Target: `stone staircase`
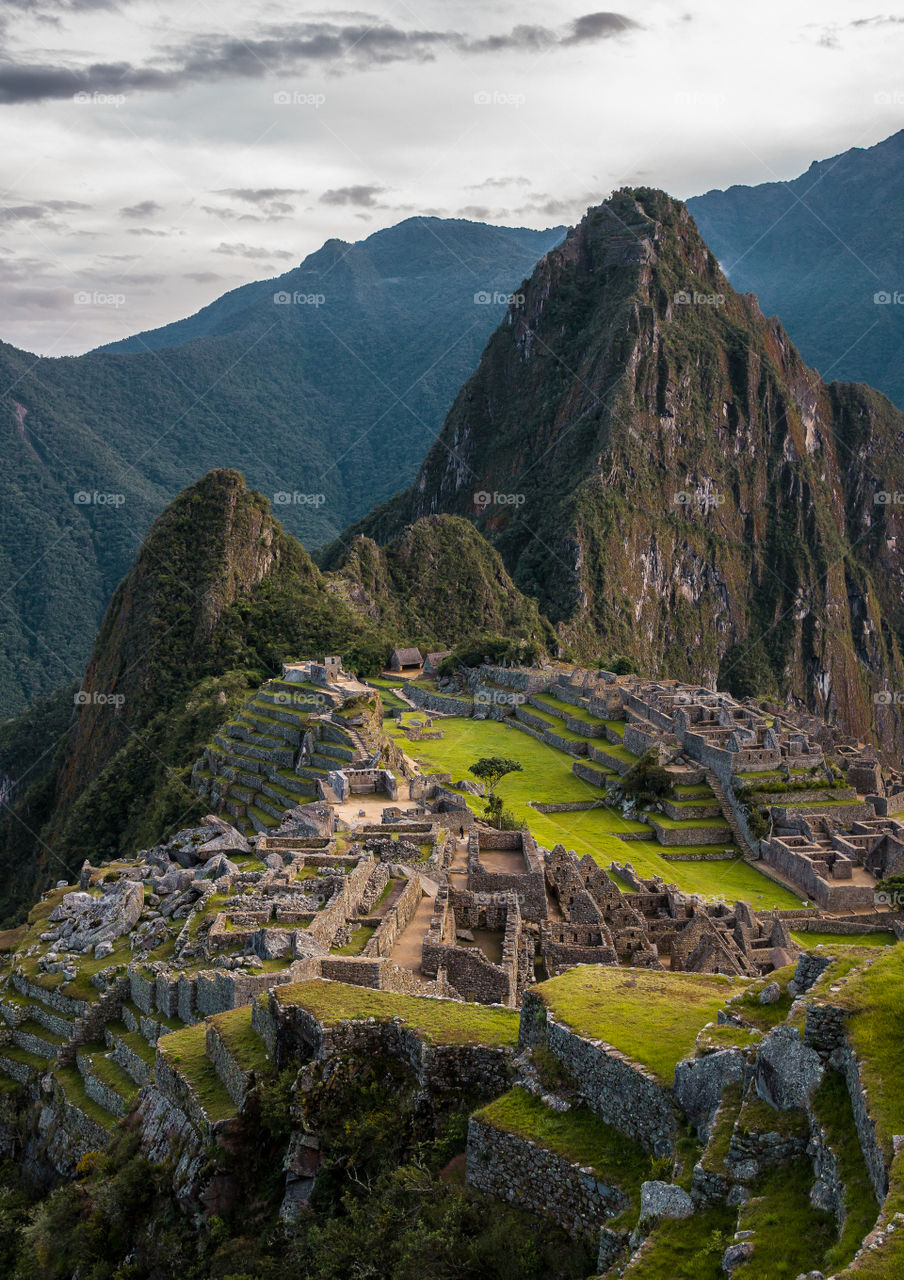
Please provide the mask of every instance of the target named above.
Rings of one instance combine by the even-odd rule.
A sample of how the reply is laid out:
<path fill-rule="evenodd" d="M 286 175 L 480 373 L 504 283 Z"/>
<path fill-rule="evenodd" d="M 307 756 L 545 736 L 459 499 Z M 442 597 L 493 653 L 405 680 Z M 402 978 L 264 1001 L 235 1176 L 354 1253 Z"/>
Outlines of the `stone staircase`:
<path fill-rule="evenodd" d="M 735 842 L 747 861 L 759 861 L 759 849 L 747 830 L 747 826 L 739 812 L 739 802 L 733 792 L 729 793 L 712 770 L 706 770 L 706 779 L 718 801 L 723 815 L 733 834 Z"/>
<path fill-rule="evenodd" d="M 337 691 L 276 679 L 266 683 L 246 700 L 235 717 L 219 730 L 192 771 L 193 788 L 210 803 L 212 811 L 227 814 L 246 834 L 265 833 L 280 825 L 287 810 L 322 797 L 329 772 L 365 762 L 369 754 L 360 733 L 352 727 L 334 722 L 329 716 L 342 697 Z"/>

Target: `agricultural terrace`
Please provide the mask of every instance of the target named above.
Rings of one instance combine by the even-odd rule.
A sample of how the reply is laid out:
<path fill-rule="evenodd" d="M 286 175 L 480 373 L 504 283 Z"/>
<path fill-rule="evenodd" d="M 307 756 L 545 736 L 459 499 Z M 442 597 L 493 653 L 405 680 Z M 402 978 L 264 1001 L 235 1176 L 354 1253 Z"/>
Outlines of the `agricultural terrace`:
<path fill-rule="evenodd" d="M 540 813 L 530 804 L 600 800 L 602 790 L 572 773 L 573 757 L 543 742 L 497 721 L 449 717 L 434 720 L 434 727 L 442 731 L 443 738 L 410 741 L 395 721 L 385 721 L 385 730 L 427 772 L 449 772 L 454 782 L 469 778 L 468 768 L 481 756 L 510 756 L 520 761 L 523 771 L 504 778 L 497 788 L 506 809 L 529 828 L 539 844 L 551 849 L 558 842 L 582 856 L 589 853 L 599 865 L 608 868 L 612 861 L 630 861 L 640 876 L 658 875 L 688 893 L 698 893 L 709 899 L 746 900 L 755 910 L 800 907 L 800 900 L 792 891 L 766 877 L 754 867 L 735 857 L 712 861 L 671 861 L 662 856 L 662 848 L 652 839 L 620 840 L 619 833 L 647 836 L 652 831 L 646 823 L 629 820 L 610 807 L 545 814 Z M 673 845 L 666 850 L 670 856 L 722 851 L 724 846 L 687 848 Z M 483 814 L 482 799 L 467 795 L 467 804 L 476 813 Z"/>

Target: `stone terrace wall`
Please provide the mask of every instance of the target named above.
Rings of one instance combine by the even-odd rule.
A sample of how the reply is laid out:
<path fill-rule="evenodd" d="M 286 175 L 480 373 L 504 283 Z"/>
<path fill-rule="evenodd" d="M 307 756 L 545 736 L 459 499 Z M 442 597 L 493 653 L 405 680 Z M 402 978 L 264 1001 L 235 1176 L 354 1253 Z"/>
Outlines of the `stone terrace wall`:
<path fill-rule="evenodd" d="M 620 1188 L 603 1183 L 591 1172 L 517 1135 L 499 1130 L 472 1116 L 468 1127 L 466 1177 L 469 1185 L 494 1197 L 534 1211 L 556 1222 L 569 1233 L 597 1237 L 601 1222 L 627 1208 L 628 1200 Z"/>
<path fill-rule="evenodd" d="M 342 1022 L 334 1026 L 324 1026 L 307 1010 L 297 1005 L 283 1005 L 271 994 L 270 1009 L 275 1025 L 275 1059 L 280 1070 L 298 1057 L 323 1061 L 335 1055 L 352 1054 L 370 1059 L 391 1056 L 413 1073 L 423 1089 L 442 1096 L 459 1094 L 490 1098 L 508 1090 L 514 1072 L 512 1048 L 475 1045 L 430 1045 L 416 1031 L 397 1020 L 387 1021 L 366 1020 Z"/>
<path fill-rule="evenodd" d="M 676 1123 L 675 1110 L 669 1090 L 644 1068 L 609 1045 L 583 1037 L 557 1021 L 537 993 L 526 991 L 523 998 L 519 1037 L 519 1050 L 539 1044 L 547 1047 L 577 1083 L 587 1104 L 600 1118 L 657 1155 L 670 1154 L 674 1146 Z"/>
<path fill-rule="evenodd" d="M 474 705 L 471 698 L 449 696 L 431 692 L 411 682 L 406 682 L 403 688 L 405 693 L 416 707 L 427 712 L 431 711 L 461 717 L 469 717 L 472 713 Z"/>

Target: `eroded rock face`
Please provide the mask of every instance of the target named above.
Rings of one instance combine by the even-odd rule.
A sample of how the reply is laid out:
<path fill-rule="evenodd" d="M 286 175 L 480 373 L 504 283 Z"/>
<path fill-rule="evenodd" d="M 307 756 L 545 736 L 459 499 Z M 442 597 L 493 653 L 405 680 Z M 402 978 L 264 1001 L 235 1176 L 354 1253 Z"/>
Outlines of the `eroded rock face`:
<path fill-rule="evenodd" d="M 641 1206 L 640 1219 L 665 1218 L 683 1219 L 692 1216 L 694 1212 L 694 1204 L 689 1194 L 681 1187 L 661 1181 L 655 1180 L 644 1182 L 641 1187 Z"/>
<path fill-rule="evenodd" d="M 745 1057 L 739 1050 L 727 1049 L 698 1058 L 684 1059 L 676 1065 L 673 1093 L 678 1104 L 702 1137 L 706 1136 L 720 1102 L 723 1091 L 728 1085 L 739 1082 L 745 1077 Z"/>
<path fill-rule="evenodd" d="M 142 913 L 144 903 L 143 886 L 139 881 L 123 880 L 107 888 L 98 898 L 86 892 L 76 891 L 65 895 L 49 917 L 51 923 L 56 925 L 49 939 L 64 944 L 69 951 L 85 952 L 101 944 L 112 943 L 135 927 Z"/>
<path fill-rule="evenodd" d="M 810 1095 L 820 1083 L 824 1069 L 818 1054 L 803 1043 L 798 1029 L 787 1026 L 778 1026 L 762 1043 L 758 1051 L 755 1080 L 756 1091 L 760 1098 L 779 1110 L 804 1108 Z"/>

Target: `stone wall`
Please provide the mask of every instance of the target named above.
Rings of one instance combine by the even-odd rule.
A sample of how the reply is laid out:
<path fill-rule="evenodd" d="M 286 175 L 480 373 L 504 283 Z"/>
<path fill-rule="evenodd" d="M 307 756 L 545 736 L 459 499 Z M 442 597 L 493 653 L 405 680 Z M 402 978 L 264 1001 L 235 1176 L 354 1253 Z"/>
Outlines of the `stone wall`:
<path fill-rule="evenodd" d="M 411 876 L 399 897 L 387 913 L 376 932 L 369 940 L 364 950 L 364 955 L 368 957 L 388 957 L 398 939 L 407 927 L 416 912 L 423 894 L 419 875 L 415 872 Z"/>
<path fill-rule="evenodd" d="M 628 1208 L 628 1199 L 620 1188 L 599 1180 L 593 1172 L 515 1134 L 497 1129 L 472 1115 L 468 1128 L 466 1174 L 468 1184 L 485 1193 L 553 1220 L 571 1234 L 597 1238 L 602 1222 Z"/>
<path fill-rule="evenodd" d="M 554 1054 L 573 1080 L 578 1081 L 585 1102 L 600 1118 L 657 1155 L 671 1154 L 674 1146 L 676 1123 L 675 1110 L 669 1090 L 642 1066 L 603 1042 L 582 1037 L 555 1019 L 538 994 L 529 990 L 523 996 L 518 1049 L 523 1050 L 538 1044 L 544 1045 Z"/>
<path fill-rule="evenodd" d="M 546 919 L 548 911 L 544 867 L 535 842 L 528 831 L 510 832 L 487 830 L 473 831 L 469 833 L 468 854 L 468 886 L 473 892 L 495 894 L 514 893 L 517 897 L 522 915 L 526 920 L 537 922 Z M 489 871 L 483 864 L 480 857 L 481 850 L 504 850 L 522 854 L 524 861 L 523 871 L 509 873 Z"/>
<path fill-rule="evenodd" d="M 459 717 L 470 717 L 473 711 L 474 705 L 472 698 L 456 697 L 431 692 L 411 682 L 406 682 L 403 687 L 404 692 L 415 706 L 424 711 L 432 711 Z"/>
<path fill-rule="evenodd" d="M 310 1012 L 298 1005 L 280 1005 L 276 990 L 270 996 L 270 1010 L 275 1022 L 275 1058 L 280 1069 L 298 1058 L 322 1061 L 336 1055 L 351 1054 L 371 1059 L 387 1056 L 398 1061 L 413 1074 L 422 1088 L 443 1098 L 460 1095 L 490 1099 L 506 1091 L 514 1073 L 513 1052 L 510 1048 L 459 1044 L 452 1045 L 428 1044 L 418 1032 L 396 1019 L 387 1021 L 367 1020 L 341 1022 L 333 1026 L 324 1026 Z"/>

